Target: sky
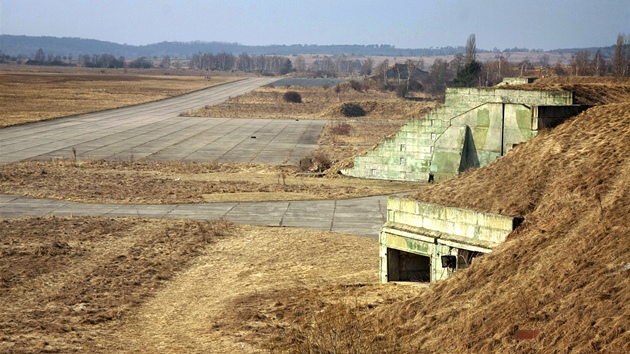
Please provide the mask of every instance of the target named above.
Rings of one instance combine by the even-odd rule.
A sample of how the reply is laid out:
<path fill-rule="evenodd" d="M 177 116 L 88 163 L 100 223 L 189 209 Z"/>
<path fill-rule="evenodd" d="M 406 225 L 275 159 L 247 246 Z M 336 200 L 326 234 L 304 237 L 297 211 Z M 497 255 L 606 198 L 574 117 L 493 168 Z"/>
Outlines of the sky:
<path fill-rule="evenodd" d="M 630 0 L 409 0 L 387 1 L 365 0 L 0 0 L 0 34 L 89 38 L 124 44 L 142 45 L 166 41 L 202 41 L 237 42 L 244 45 L 299 44 L 387 44 L 402 48 L 421 48 L 455 46 L 464 46 L 469 35 L 475 33 L 477 48 L 490 50 L 512 48 L 545 49 L 597 47 L 614 45 L 619 33 L 630 34 Z"/>

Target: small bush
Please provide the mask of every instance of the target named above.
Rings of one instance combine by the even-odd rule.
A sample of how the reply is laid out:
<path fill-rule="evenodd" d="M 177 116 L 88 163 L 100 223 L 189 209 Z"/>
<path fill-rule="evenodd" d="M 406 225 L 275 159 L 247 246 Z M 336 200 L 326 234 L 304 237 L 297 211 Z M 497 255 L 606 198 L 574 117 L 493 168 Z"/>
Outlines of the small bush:
<path fill-rule="evenodd" d="M 321 151 L 317 151 L 313 152 L 311 156 L 311 160 L 317 172 L 322 172 L 330 168 L 332 164 L 332 162 L 329 157 L 325 152 Z"/>
<path fill-rule="evenodd" d="M 344 122 L 342 122 L 332 126 L 330 129 L 330 133 L 334 135 L 342 135 L 346 136 L 350 134 L 352 130 L 352 126 L 348 123 Z"/>
<path fill-rule="evenodd" d="M 401 84 L 396 87 L 395 91 L 398 98 L 405 98 L 408 92 L 407 88 L 405 84 Z"/>
<path fill-rule="evenodd" d="M 305 157 L 299 160 L 299 170 L 302 172 L 306 172 L 310 170 L 313 166 L 313 161 L 312 163 L 311 157 Z"/>
<path fill-rule="evenodd" d="M 299 93 L 295 91 L 288 91 L 284 93 L 283 97 L 284 101 L 292 103 L 302 103 L 302 99 L 300 93 Z"/>
<path fill-rule="evenodd" d="M 299 162 L 299 170 L 303 172 L 314 171 L 318 172 L 322 172 L 328 169 L 332 166 L 332 162 L 326 153 L 320 150 L 313 152 L 310 156 L 302 158 Z"/>
<path fill-rule="evenodd" d="M 356 80 L 350 80 L 349 83 L 350 87 L 356 91 L 360 92 L 364 90 L 363 84 L 360 82 Z"/>
<path fill-rule="evenodd" d="M 358 117 L 365 116 L 366 114 L 365 110 L 359 105 L 355 103 L 344 103 L 341 108 L 341 113 L 346 117 Z"/>

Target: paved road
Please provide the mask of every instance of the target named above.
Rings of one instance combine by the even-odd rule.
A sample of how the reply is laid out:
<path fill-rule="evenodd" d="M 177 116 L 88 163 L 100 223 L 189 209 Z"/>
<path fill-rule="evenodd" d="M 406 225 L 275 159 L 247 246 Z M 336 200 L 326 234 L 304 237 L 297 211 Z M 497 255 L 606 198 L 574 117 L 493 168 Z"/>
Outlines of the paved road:
<path fill-rule="evenodd" d="M 377 238 L 379 229 L 385 221 L 386 205 L 386 197 L 381 196 L 341 200 L 239 203 L 172 204 L 168 205 L 141 205 L 91 204 L 13 196 L 0 194 L 0 218 L 63 216 L 85 216 L 136 217 L 157 218 L 211 220 L 223 218 L 241 224 L 291 227 L 349 233 L 368 237 Z"/>
<path fill-rule="evenodd" d="M 316 147 L 318 137 L 325 121 L 272 120 L 258 119 L 235 119 L 179 117 L 180 112 L 222 102 L 229 97 L 244 93 L 275 80 L 263 78 L 245 80 L 153 103 L 0 129 L 0 164 L 30 159 L 71 158 L 75 148 L 78 158 L 105 159 L 138 159 L 212 162 L 236 162 L 270 164 L 295 163 Z M 159 218 L 215 219 L 224 217 L 236 223 L 293 227 L 350 233 L 377 238 L 379 227 L 385 222 L 386 197 L 375 197 L 346 200 L 245 203 L 217 203 L 174 205 L 130 205 L 88 204 L 20 197 L 0 194 L 0 218 L 82 215 L 129 216 Z"/>
<path fill-rule="evenodd" d="M 299 120 L 241 119 L 179 117 L 180 113 L 207 105 L 220 103 L 232 96 L 240 95 L 260 86 L 275 81 L 268 78 L 252 78 L 173 98 L 141 105 L 0 129 L 0 164 L 30 159 L 72 158 L 75 150 L 78 159 L 95 159 L 126 160 L 139 159 L 208 162 L 235 162 L 265 164 L 295 164 L 315 148 L 325 121 Z"/>

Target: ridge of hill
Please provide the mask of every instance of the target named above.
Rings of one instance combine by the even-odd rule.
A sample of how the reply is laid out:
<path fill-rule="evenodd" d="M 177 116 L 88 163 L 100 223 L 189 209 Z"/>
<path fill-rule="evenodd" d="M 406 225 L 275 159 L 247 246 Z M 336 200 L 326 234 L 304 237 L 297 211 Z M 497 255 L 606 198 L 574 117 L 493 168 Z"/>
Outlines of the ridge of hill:
<path fill-rule="evenodd" d="M 552 130 L 543 132 L 530 142 L 521 145 L 494 163 L 418 192 L 413 198 L 450 205 L 498 213 L 525 216 L 525 222 L 508 237 L 508 241 L 489 254 L 475 260 L 472 266 L 415 298 L 379 308 L 382 325 L 397 328 L 398 339 L 420 350 L 435 352 L 446 349 L 453 352 L 604 352 L 615 353 L 630 352 L 630 229 L 627 219 L 630 211 L 630 102 L 617 102 L 591 108 Z M 535 340 L 518 341 L 513 339 L 519 329 L 539 334 Z M 601 83 L 578 83 L 567 80 L 563 85 L 605 85 Z M 604 89 L 598 99 L 608 99 Z"/>
<path fill-rule="evenodd" d="M 351 54 L 360 56 L 425 57 L 454 55 L 460 53 L 465 53 L 465 46 L 448 46 L 436 48 L 398 48 L 392 45 L 382 44 L 372 44 L 364 45 L 352 44 L 330 45 L 302 44 L 280 45 L 247 45 L 236 43 L 213 41 L 194 41 L 184 42 L 166 41 L 144 45 L 131 45 L 91 39 L 64 37 L 15 35 L 2 34 L 0 38 L 0 50 L 4 55 L 29 57 L 35 54 L 41 47 L 46 54 L 65 56 L 72 55 L 75 59 L 78 55 L 111 54 L 117 57 L 122 56 L 131 59 L 142 57 L 162 57 L 167 55 L 176 58 L 185 58 L 197 53 L 216 53 L 225 52 L 237 55 L 243 53 L 251 55 L 298 55 L 302 54 L 331 55 Z M 585 49 L 594 52 L 600 49 L 605 57 L 612 57 L 615 45 L 605 47 L 587 48 L 556 49 L 546 52 L 563 54 L 572 53 Z M 542 52 L 542 50 L 530 50 L 516 47 L 503 52 Z M 477 53 L 493 53 L 492 51 L 477 48 Z"/>

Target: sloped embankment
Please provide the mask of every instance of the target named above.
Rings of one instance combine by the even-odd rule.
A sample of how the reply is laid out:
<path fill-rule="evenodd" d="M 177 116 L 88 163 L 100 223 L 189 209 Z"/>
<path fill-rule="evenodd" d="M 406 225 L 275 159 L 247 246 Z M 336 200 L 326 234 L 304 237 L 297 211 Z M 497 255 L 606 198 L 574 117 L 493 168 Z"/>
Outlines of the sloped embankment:
<path fill-rule="evenodd" d="M 414 197 L 422 200 L 500 213 L 525 215 L 525 222 L 506 242 L 492 253 L 476 260 L 472 267 L 414 299 L 379 309 L 380 315 L 388 325 L 398 327 L 399 339 L 421 349 L 435 352 L 445 349 L 455 352 L 528 352 L 533 349 L 548 352 L 588 352 L 601 350 L 615 353 L 630 352 L 630 229 L 627 219 L 630 211 L 630 103 L 594 107 L 552 131 L 544 133 L 491 165 L 419 192 Z M 530 341 L 515 341 L 512 336 L 520 329 L 539 331 L 538 338 Z"/>

